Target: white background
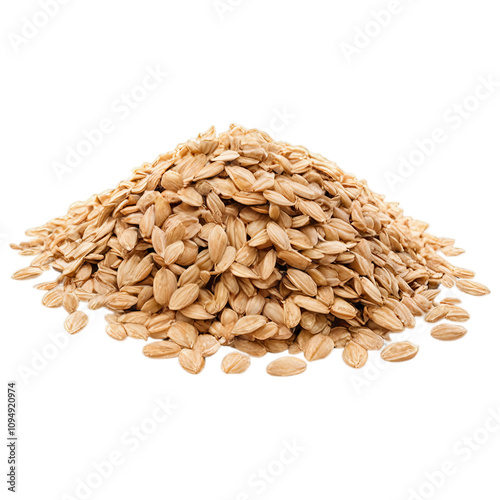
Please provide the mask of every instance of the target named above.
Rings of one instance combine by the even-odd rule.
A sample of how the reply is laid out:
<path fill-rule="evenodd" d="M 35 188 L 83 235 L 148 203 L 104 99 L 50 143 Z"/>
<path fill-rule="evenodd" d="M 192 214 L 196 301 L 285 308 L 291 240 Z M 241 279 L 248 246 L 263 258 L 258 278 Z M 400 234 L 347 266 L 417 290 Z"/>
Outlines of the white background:
<path fill-rule="evenodd" d="M 231 500 L 240 499 L 453 499 L 499 497 L 500 423 L 484 432 L 490 413 L 500 414 L 498 299 L 498 186 L 500 114 L 499 4 L 490 0 L 403 0 L 382 28 L 373 15 L 397 4 L 386 1 L 221 0 L 217 10 L 211 0 L 169 1 L 68 1 L 41 27 L 29 27 L 30 20 L 45 21 L 36 0 L 3 2 L 0 23 L 2 39 L 1 118 L 2 217 L 1 222 L 2 334 L 0 352 L 3 381 L 18 380 L 19 477 L 17 499 L 75 499 L 77 482 L 93 477 L 93 462 L 105 462 L 114 451 L 122 454 L 123 461 L 88 497 L 94 499 L 122 498 Z M 256 360 L 243 376 L 226 376 L 220 370 L 221 350 L 198 377 L 186 374 L 174 360 L 146 360 L 139 341 L 116 342 L 105 335 L 102 314 L 97 314 L 85 330 L 65 341 L 50 361 L 52 338 L 62 330 L 65 312 L 41 307 L 42 292 L 31 288 L 32 282 L 10 281 L 12 272 L 29 264 L 6 244 L 23 240 L 23 231 L 64 213 L 70 203 L 113 186 L 140 165 L 214 125 L 222 132 L 232 123 L 270 130 L 275 138 L 303 145 L 330 158 L 403 206 L 407 214 L 430 222 L 433 234 L 454 237 L 468 252 L 453 262 L 473 270 L 494 293 L 482 298 L 464 296 L 464 305 L 472 314 L 466 338 L 450 344 L 431 339 L 428 324 L 409 334 L 421 351 L 412 362 L 392 366 L 377 363 L 379 352 L 371 353 L 368 366 L 357 372 L 343 364 L 340 351 L 312 365 L 303 376 L 277 380 L 264 374 L 268 358 Z M 57 176 L 53 164 L 64 163 L 68 147 L 75 148 L 105 118 L 113 128 L 72 171 Z M 428 140 L 439 127 L 447 138 L 394 187 L 387 179 L 416 148 L 415 140 Z M 165 422 L 154 425 L 156 398 L 169 398 L 177 407 Z M 149 91 L 137 90 L 150 68 L 170 74 Z M 151 431 L 135 451 L 127 439 L 134 425 Z M 482 78 L 498 83 L 480 102 L 472 98 Z M 124 108 L 122 96 L 132 92 L 143 101 Z M 455 473 L 444 478 L 435 472 L 451 461 Z M 284 442 L 299 447 L 296 458 L 284 453 Z M 465 99 L 470 111 L 459 120 L 457 114 Z M 4 385 L 0 423 L 6 424 Z M 1 470 L 6 471 L 6 448 L 2 445 Z M 468 434 L 483 444 L 462 442 Z M 428 474 L 439 480 L 439 487 L 430 485 Z M 262 470 L 271 480 L 255 481 Z"/>

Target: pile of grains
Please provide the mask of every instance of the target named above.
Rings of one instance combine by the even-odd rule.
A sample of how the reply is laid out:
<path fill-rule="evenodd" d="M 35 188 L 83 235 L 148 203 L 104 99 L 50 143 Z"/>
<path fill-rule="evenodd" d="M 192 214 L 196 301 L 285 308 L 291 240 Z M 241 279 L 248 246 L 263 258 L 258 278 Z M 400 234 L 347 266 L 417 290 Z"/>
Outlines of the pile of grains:
<path fill-rule="evenodd" d="M 413 359 L 419 348 L 409 342 L 391 342 L 391 335 L 413 327 L 417 315 L 432 323 L 444 320 L 461 323 L 470 317 L 455 298 L 435 302 L 441 285 L 475 295 L 489 294 L 488 288 L 471 280 L 475 273 L 453 266 L 442 257 L 462 254 L 451 239 L 438 238 L 426 232 L 427 224 L 407 217 L 397 205 L 372 192 L 366 185 L 331 162 L 299 146 L 276 142 L 263 132 L 235 126 L 217 137 L 214 128 L 134 171 L 132 177 L 110 190 L 71 206 L 68 213 L 26 233 L 32 240 L 12 247 L 24 255 L 36 255 L 30 266 L 14 274 L 15 279 L 33 278 L 52 268 L 61 274 L 56 280 L 35 286 L 47 292 L 42 301 L 46 307 L 64 307 L 69 314 L 64 327 L 73 335 L 87 324 L 87 315 L 78 309 L 81 300 L 92 310 L 105 307 L 114 313 L 106 315 L 108 335 L 117 340 L 133 339 L 152 340 L 142 351 L 150 358 L 177 358 L 186 372 L 199 373 L 207 358 L 224 346 L 236 348 L 221 361 L 225 373 L 242 373 L 250 366 L 250 357 L 288 351 L 289 355 L 273 360 L 266 369 L 270 375 L 284 376 L 302 373 L 307 362 L 327 357 L 335 348 L 343 350 L 343 360 L 356 369 L 366 364 L 369 350 L 381 350 L 382 359 L 395 362 Z M 439 340 L 455 340 L 467 333 L 463 326 L 448 322 L 435 326 L 430 335 Z"/>

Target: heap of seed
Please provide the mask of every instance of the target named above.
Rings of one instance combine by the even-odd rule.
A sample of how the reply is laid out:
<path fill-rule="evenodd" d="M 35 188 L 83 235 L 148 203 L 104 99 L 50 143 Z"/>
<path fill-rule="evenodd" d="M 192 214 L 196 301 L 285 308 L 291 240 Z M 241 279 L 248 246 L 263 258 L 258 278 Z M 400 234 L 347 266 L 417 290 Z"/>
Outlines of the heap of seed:
<path fill-rule="evenodd" d="M 475 295 L 490 293 L 487 288 L 471 280 L 475 273 L 453 266 L 442 257 L 463 253 L 452 245 L 455 241 L 427 234 L 427 224 L 405 216 L 397 205 L 372 192 L 366 185 L 331 162 L 300 147 L 274 141 L 264 132 L 234 127 L 217 137 L 213 129 L 138 169 L 115 188 L 71 206 L 68 213 L 26 233 L 32 240 L 12 246 L 24 255 L 36 255 L 30 267 L 13 274 L 15 279 L 33 278 L 52 268 L 60 273 L 57 280 L 35 286 L 47 291 L 42 302 L 48 307 L 64 307 L 69 314 L 64 327 L 72 335 L 87 325 L 87 315 L 78 309 L 80 300 L 87 302 L 90 309 L 109 308 L 107 332 L 113 339 L 154 339 L 142 349 L 151 358 L 178 358 L 182 367 L 192 374 L 202 371 L 206 358 L 216 353 L 221 345 L 236 348 L 221 361 L 225 373 L 241 373 L 249 367 L 250 357 L 287 351 L 291 355 L 274 360 L 266 370 L 272 375 L 295 375 L 307 368 L 299 353 L 309 362 L 327 357 L 334 348 L 343 348 L 343 360 L 356 369 L 366 364 L 369 350 L 382 350 L 381 357 L 389 362 L 412 359 L 419 349 L 410 342 L 390 343 L 391 335 L 415 326 L 415 317 L 423 315 L 428 322 L 468 320 L 469 316 L 456 298 L 435 302 L 441 285 Z M 441 340 L 456 340 L 466 333 L 465 327 L 443 322 L 432 329 L 432 336 Z"/>

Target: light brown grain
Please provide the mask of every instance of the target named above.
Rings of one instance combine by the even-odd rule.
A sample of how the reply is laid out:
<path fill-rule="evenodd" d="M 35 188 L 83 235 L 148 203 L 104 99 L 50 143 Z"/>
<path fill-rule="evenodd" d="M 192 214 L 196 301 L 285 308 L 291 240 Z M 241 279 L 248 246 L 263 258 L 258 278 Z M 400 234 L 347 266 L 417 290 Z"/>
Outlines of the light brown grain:
<path fill-rule="evenodd" d="M 251 362 L 249 356 L 241 353 L 233 352 L 235 353 L 230 353 L 225 356 L 222 361 L 221 367 L 224 372 L 228 374 L 240 374 L 246 371 L 249 367 Z"/>
<path fill-rule="evenodd" d="M 267 374 L 275 376 L 284 377 L 297 375 L 304 372 L 307 366 L 305 362 L 299 358 L 288 356 L 284 356 L 286 357 L 279 358 L 270 363 L 267 367 Z"/>
<path fill-rule="evenodd" d="M 463 337 L 467 333 L 467 329 L 459 325 L 446 324 L 438 325 L 432 329 L 431 334 L 433 337 L 439 340 L 448 341 L 457 340 Z"/>
<path fill-rule="evenodd" d="M 47 292 L 41 301 L 48 307 L 64 307 L 70 314 L 64 325 L 74 334 L 88 322 L 84 313 L 77 310 L 84 301 L 91 311 L 104 307 L 112 311 L 105 331 L 114 339 L 157 340 L 144 348 L 146 356 L 164 358 L 179 354 L 181 365 L 193 374 L 201 370 L 206 356 L 214 355 L 222 345 L 255 357 L 278 352 L 304 353 L 307 360 L 321 359 L 335 349 L 344 349 L 343 359 L 356 369 L 366 364 L 368 350 L 379 350 L 399 332 L 415 326 L 418 315 L 433 323 L 444 319 L 461 322 L 470 318 L 454 297 L 435 303 L 443 286 L 479 296 L 489 293 L 488 288 L 472 280 L 475 272 L 452 265 L 444 257 L 462 254 L 452 239 L 430 235 L 427 224 L 406 216 L 396 203 L 387 202 L 356 177 L 341 170 L 336 164 L 302 147 L 273 141 L 266 133 L 234 125 L 218 137 L 213 128 L 149 163 L 144 163 L 116 187 L 71 205 L 67 213 L 27 232 L 28 240 L 12 247 L 32 259 L 31 264 L 13 275 L 15 279 L 32 279 L 51 269 L 57 273 L 57 279 L 35 286 Z M 431 335 L 447 341 L 462 336 L 465 330 L 453 325 L 438 325 Z M 383 350 L 383 356 L 406 358 L 412 350 L 396 343 Z M 270 370 L 302 371 L 302 360 L 283 360 Z"/>
<path fill-rule="evenodd" d="M 391 362 L 398 362 L 407 361 L 413 358 L 417 355 L 419 348 L 413 344 L 409 342 L 403 341 L 405 342 L 396 342 L 389 345 L 381 351 L 381 358 L 385 360 Z"/>

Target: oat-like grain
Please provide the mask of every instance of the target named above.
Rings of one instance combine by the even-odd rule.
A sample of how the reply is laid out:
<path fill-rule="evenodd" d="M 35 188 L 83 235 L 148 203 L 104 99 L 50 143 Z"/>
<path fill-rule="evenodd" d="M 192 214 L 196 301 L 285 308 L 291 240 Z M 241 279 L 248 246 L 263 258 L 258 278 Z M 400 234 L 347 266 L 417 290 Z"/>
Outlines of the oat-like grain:
<path fill-rule="evenodd" d="M 246 371 L 249 367 L 251 362 L 249 356 L 247 355 L 236 352 L 227 354 L 222 361 L 221 367 L 224 372 L 228 374 L 240 374 Z"/>
<path fill-rule="evenodd" d="M 413 344 L 409 342 L 404 341 L 402 342 L 396 342 L 389 345 L 381 351 L 381 358 L 385 360 L 391 362 L 400 362 L 409 360 L 413 358 L 417 355 L 419 348 Z"/>
<path fill-rule="evenodd" d="M 354 341 L 350 340 L 345 346 L 343 352 L 343 360 L 350 366 L 354 368 L 360 368 L 365 365 L 368 358 L 368 354 L 365 348 L 361 346 Z"/>
<path fill-rule="evenodd" d="M 467 279 L 462 279 L 457 281 L 457 288 L 462 291 L 466 293 L 471 295 L 480 296 L 485 295 L 490 293 L 490 290 L 485 286 L 481 284 L 471 280 Z"/>
<path fill-rule="evenodd" d="M 205 360 L 198 352 L 191 349 L 182 349 L 178 356 L 179 363 L 183 369 L 192 374 L 196 374 L 200 373 L 203 369 L 205 364 Z"/>
<path fill-rule="evenodd" d="M 442 304 L 432 309 L 426 314 L 425 319 L 428 322 L 434 323 L 439 321 L 443 319 L 448 315 L 450 308 L 447 304 Z"/>
<path fill-rule="evenodd" d="M 108 335 L 112 338 L 116 340 L 122 341 L 126 339 L 127 337 L 127 333 L 124 326 L 120 324 L 108 324 L 106 327 L 106 331 Z"/>
<path fill-rule="evenodd" d="M 181 321 L 176 321 L 168 330 L 168 337 L 180 346 L 190 349 L 194 347 L 198 337 L 198 333 L 195 327 L 188 323 Z"/>
<path fill-rule="evenodd" d="M 182 287 L 178 288 L 172 295 L 169 302 L 168 306 L 170 310 L 179 310 L 184 308 L 190 305 L 195 302 L 198 297 L 200 289 L 197 284 L 187 284 Z"/>
<path fill-rule="evenodd" d="M 305 362 L 299 358 L 288 356 L 284 356 L 286 357 L 279 358 L 270 363 L 267 367 L 267 373 L 270 375 L 283 377 L 297 375 L 304 372 L 307 366 Z"/>
<path fill-rule="evenodd" d="M 318 334 L 313 336 L 307 343 L 305 348 L 304 355 L 307 361 L 313 361 L 325 358 L 331 353 L 334 348 L 334 342 L 328 335 Z"/>
<path fill-rule="evenodd" d="M 434 327 L 431 332 L 431 335 L 435 338 L 439 340 L 448 341 L 456 340 L 461 338 L 467 333 L 467 329 L 459 325 L 445 324 L 441 324 Z"/>
<path fill-rule="evenodd" d="M 194 349 L 198 352 L 204 357 L 208 357 L 213 355 L 220 349 L 221 345 L 213 335 L 207 334 L 202 334 L 198 336 L 194 345 Z"/>
<path fill-rule="evenodd" d="M 60 307 L 63 303 L 63 294 L 60 289 L 56 289 L 48 292 L 45 294 L 42 300 L 42 304 L 47 307 L 51 308 L 55 308 Z"/>
<path fill-rule="evenodd" d="M 35 287 L 46 292 L 41 302 L 48 307 L 64 307 L 69 314 L 64 327 L 74 334 L 87 324 L 87 316 L 77 308 L 85 301 L 90 310 L 108 308 L 106 332 L 114 339 L 155 340 L 143 348 L 145 356 L 163 358 L 179 356 L 180 365 L 193 374 L 202 370 L 205 358 L 216 353 L 220 347 L 236 349 L 225 363 L 228 371 L 236 370 L 229 360 L 247 360 L 240 352 L 256 357 L 279 352 L 303 353 L 308 361 L 324 358 L 334 349 L 343 349 L 343 360 L 357 369 L 365 364 L 370 350 L 382 350 L 382 357 L 393 361 L 407 359 L 417 351 L 408 343 L 394 343 L 383 349 L 393 334 L 415 326 L 418 315 L 433 323 L 443 320 L 462 322 L 470 318 L 455 297 L 436 301 L 442 287 L 456 288 L 472 295 L 486 295 L 490 290 L 474 280 L 475 272 L 452 265 L 445 258 L 463 253 L 450 238 L 439 238 L 428 233 L 428 224 L 407 217 L 396 204 L 387 202 L 364 183 L 324 158 L 301 147 L 273 141 L 266 133 L 234 125 L 218 137 L 213 128 L 149 163 L 144 163 L 116 187 L 72 205 L 64 215 L 26 232 L 30 240 L 11 247 L 32 258 L 31 264 L 13 275 L 18 280 L 33 278 L 52 268 L 58 278 Z M 301 359 L 284 357 L 270 364 L 270 373 L 295 374 L 306 368 Z M 436 325 L 431 335 L 444 341 L 459 338 L 467 331 L 457 324 Z"/>
<path fill-rule="evenodd" d="M 12 275 L 12 278 L 18 280 L 33 279 L 31 278 L 37 277 L 43 273 L 43 270 L 37 267 L 27 267 L 29 268 L 22 269 L 18 271 Z"/>
<path fill-rule="evenodd" d="M 448 311 L 446 315 L 446 319 L 451 321 L 460 322 L 464 322 L 469 320 L 470 316 L 468 312 L 462 308 L 458 306 L 454 305 L 450 305 L 449 307 L 448 305 Z"/>
<path fill-rule="evenodd" d="M 143 354 L 148 357 L 161 359 L 165 359 L 174 358 L 178 356 L 181 351 L 181 347 L 174 342 L 170 341 L 158 341 L 146 345 L 143 349 Z"/>
<path fill-rule="evenodd" d="M 88 321 L 88 317 L 84 312 L 80 311 L 75 311 L 69 315 L 65 321 L 64 325 L 66 330 L 69 334 L 73 334 L 77 333 L 81 330 L 87 325 Z"/>
<path fill-rule="evenodd" d="M 266 317 L 261 315 L 249 315 L 243 317 L 237 321 L 232 329 L 232 335 L 244 335 L 249 334 L 257 330 L 262 327 L 266 324 Z"/>

